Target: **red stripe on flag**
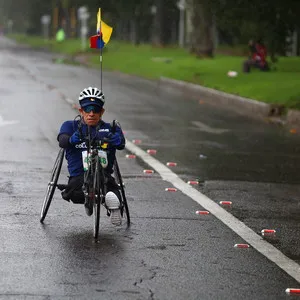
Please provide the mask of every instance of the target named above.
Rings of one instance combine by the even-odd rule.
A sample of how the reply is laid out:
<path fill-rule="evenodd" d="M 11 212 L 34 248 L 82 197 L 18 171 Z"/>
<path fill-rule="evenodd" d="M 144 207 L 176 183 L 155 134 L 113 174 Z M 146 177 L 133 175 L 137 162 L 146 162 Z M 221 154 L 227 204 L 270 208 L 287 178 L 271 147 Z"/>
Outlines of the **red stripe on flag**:
<path fill-rule="evenodd" d="M 91 37 L 90 38 L 90 48 L 98 49 L 103 48 L 105 44 L 102 39 L 102 33 L 98 34 L 100 35 L 95 35 Z"/>

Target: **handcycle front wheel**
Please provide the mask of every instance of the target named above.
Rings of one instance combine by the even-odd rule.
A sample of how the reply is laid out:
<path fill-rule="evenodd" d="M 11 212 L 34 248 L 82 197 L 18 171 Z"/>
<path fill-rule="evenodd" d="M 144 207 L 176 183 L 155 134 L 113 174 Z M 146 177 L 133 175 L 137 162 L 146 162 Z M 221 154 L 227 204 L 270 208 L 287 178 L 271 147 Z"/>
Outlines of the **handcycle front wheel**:
<path fill-rule="evenodd" d="M 47 189 L 41 211 L 40 218 L 40 222 L 43 223 L 48 211 L 55 191 L 60 173 L 64 157 L 65 150 L 62 147 L 59 151 L 52 170 L 49 183 L 48 184 Z"/>
<path fill-rule="evenodd" d="M 101 204 L 103 203 L 104 191 L 104 175 L 103 170 L 100 166 L 98 159 L 96 163 L 92 168 L 87 171 L 85 180 L 86 184 L 86 190 L 87 196 L 86 201 L 88 205 L 94 214 L 94 239 L 98 239 L 99 234 L 100 222 L 100 216 Z"/>

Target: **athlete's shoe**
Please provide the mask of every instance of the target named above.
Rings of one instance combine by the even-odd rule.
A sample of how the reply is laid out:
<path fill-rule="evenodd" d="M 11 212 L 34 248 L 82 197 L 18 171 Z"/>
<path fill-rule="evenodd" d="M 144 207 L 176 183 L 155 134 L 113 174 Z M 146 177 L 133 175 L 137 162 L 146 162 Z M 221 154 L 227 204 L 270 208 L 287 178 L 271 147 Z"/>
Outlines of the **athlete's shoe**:
<path fill-rule="evenodd" d="M 105 203 L 107 207 L 110 211 L 110 215 L 111 223 L 114 225 L 120 226 L 122 223 L 122 219 L 120 209 L 120 202 L 116 194 L 110 191 L 110 192 L 107 193 L 105 199 Z"/>

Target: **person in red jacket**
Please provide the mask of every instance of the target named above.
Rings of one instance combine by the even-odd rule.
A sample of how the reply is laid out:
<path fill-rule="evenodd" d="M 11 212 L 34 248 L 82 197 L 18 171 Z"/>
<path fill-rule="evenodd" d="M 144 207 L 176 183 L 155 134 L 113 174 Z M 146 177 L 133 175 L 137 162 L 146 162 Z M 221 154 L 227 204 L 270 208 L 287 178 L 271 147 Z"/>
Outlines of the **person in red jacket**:
<path fill-rule="evenodd" d="M 251 67 L 255 67 L 261 70 L 262 71 L 268 71 L 269 69 L 268 63 L 267 60 L 267 50 L 265 46 L 260 39 L 256 43 L 251 40 L 249 41 L 250 57 L 244 62 L 243 66 L 243 70 L 245 73 L 249 73 L 251 68 Z"/>

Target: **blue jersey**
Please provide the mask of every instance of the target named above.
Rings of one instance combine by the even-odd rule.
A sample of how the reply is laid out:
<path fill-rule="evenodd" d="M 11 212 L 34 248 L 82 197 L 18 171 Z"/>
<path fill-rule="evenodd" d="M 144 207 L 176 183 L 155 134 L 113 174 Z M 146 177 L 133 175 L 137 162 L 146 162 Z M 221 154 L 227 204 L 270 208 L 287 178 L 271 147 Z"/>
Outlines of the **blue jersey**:
<path fill-rule="evenodd" d="M 70 176 L 76 176 L 80 175 L 84 173 L 82 159 L 82 151 L 88 150 L 85 142 L 75 145 L 69 145 L 66 149 L 66 159 L 68 163 L 68 169 Z M 101 138 L 101 139 L 107 137 L 109 133 L 111 133 L 112 129 L 111 124 L 101 121 L 98 126 L 92 127 L 91 125 L 90 129 L 91 137 L 95 136 L 98 131 L 97 136 Z M 59 132 L 58 137 L 62 134 L 66 134 L 70 136 L 77 130 L 78 130 L 78 126 L 80 121 L 66 121 L 62 124 Z M 108 148 L 107 152 L 108 158 L 108 165 L 105 171 L 111 174 L 113 171 L 113 164 L 114 164 L 116 148 Z M 83 135 L 86 134 L 88 129 L 87 125 L 82 123 L 81 126 Z M 123 136 L 121 128 L 117 126 L 115 131 L 118 132 Z"/>

